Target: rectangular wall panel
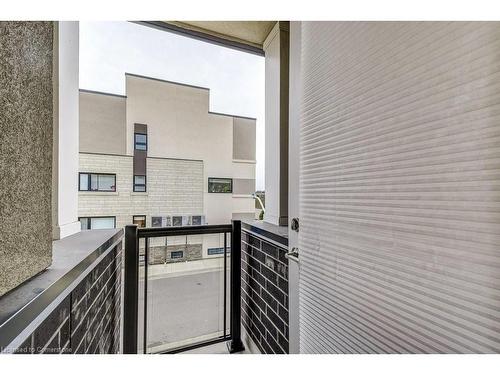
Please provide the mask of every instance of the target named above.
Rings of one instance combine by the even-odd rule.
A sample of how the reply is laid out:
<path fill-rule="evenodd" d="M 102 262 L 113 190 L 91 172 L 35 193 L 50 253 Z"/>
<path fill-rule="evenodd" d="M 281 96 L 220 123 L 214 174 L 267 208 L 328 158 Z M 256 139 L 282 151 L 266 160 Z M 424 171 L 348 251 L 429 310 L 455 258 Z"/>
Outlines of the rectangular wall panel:
<path fill-rule="evenodd" d="M 500 23 L 470 22 L 303 22 L 302 27 L 302 92 L 300 158 L 301 263 L 300 278 L 300 351 L 306 353 L 500 353 Z"/>

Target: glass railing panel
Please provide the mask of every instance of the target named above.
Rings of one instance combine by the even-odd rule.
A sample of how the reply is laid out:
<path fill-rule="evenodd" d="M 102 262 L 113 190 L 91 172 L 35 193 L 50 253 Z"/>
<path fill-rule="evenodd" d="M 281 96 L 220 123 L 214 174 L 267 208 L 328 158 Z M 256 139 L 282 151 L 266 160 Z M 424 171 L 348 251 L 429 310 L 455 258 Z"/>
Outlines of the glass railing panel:
<path fill-rule="evenodd" d="M 145 255 L 140 265 L 140 282 L 139 303 L 139 332 L 146 332 L 146 339 L 139 334 L 140 352 L 146 345 L 146 352 L 153 353 L 169 351 L 208 340 L 221 338 L 229 334 L 229 268 L 230 234 L 212 234 L 149 238 L 147 246 L 143 245 L 143 250 L 138 250 Z M 224 251 L 224 236 L 226 236 L 226 251 Z"/>

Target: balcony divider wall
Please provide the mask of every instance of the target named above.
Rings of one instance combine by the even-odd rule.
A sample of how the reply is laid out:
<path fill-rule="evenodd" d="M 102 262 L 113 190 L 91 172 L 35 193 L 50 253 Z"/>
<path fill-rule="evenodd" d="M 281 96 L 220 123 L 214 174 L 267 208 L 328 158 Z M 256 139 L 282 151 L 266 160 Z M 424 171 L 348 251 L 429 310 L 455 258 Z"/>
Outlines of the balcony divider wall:
<path fill-rule="evenodd" d="M 111 354 L 120 352 L 121 321 L 122 247 L 123 230 L 113 230 L 105 232 L 114 234 L 104 239 L 102 231 L 85 231 L 62 240 L 73 246 L 81 239 L 81 244 L 85 245 L 97 239 L 102 244 L 92 252 L 84 251 L 84 258 L 62 275 L 4 322 L 0 326 L 0 353 L 33 354 Z M 57 266 L 61 267 L 67 257 L 71 257 L 72 248 L 63 248 L 54 258 Z M 35 278 L 21 287 L 30 290 L 41 283 Z M 2 313 L 8 307 L 12 307 L 12 300 L 0 300 Z M 28 292 L 20 290 L 19 294 L 22 298 Z M 57 268 L 46 272 L 58 272 Z M 45 277 L 43 283 L 51 283 Z"/>

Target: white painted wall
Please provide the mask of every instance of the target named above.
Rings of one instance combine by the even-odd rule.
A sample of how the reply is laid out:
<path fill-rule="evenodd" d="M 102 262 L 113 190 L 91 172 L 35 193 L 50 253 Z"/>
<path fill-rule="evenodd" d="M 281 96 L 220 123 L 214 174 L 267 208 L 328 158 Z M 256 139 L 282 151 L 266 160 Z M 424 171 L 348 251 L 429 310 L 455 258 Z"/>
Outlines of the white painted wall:
<path fill-rule="evenodd" d="M 278 225 L 279 221 L 280 169 L 280 49 L 279 26 L 277 23 L 264 43 L 265 55 L 265 151 L 266 158 L 265 161 L 265 181 L 266 209 L 264 221 Z"/>
<path fill-rule="evenodd" d="M 233 159 L 232 177 L 236 179 L 255 179 L 256 163 L 255 161 L 234 161 Z"/>
<path fill-rule="evenodd" d="M 79 136 L 79 22 L 57 22 L 55 27 L 54 68 L 54 147 L 53 170 L 53 239 L 63 238 L 80 230 L 80 225 L 77 218 L 78 214 L 78 170 Z"/>
<path fill-rule="evenodd" d="M 133 155 L 133 143 L 134 123 L 147 124 L 148 134 L 148 157 L 179 158 L 203 161 L 204 214 L 208 224 L 230 223 L 235 206 L 245 212 L 253 212 L 253 198 L 233 198 L 232 194 L 218 194 L 208 193 L 208 177 L 234 178 L 233 173 L 245 178 L 255 178 L 255 166 L 249 167 L 248 163 L 233 163 L 233 117 L 224 115 L 209 113 L 209 90 L 205 89 L 131 75 L 126 75 L 127 107 L 127 155 Z M 239 199 L 236 204 L 233 199 Z"/>

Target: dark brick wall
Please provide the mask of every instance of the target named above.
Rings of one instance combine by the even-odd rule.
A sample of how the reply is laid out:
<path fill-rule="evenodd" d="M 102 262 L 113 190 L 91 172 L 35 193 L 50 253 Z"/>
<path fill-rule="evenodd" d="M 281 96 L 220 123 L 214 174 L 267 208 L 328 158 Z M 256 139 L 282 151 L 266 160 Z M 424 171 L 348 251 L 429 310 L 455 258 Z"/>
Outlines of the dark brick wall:
<path fill-rule="evenodd" d="M 247 332 L 259 348 L 262 353 L 269 354 L 281 354 L 289 352 L 288 287 L 288 261 L 285 257 L 287 250 L 283 247 L 279 247 L 255 236 L 246 231 L 242 231 L 242 324 Z"/>
<path fill-rule="evenodd" d="M 118 353 L 120 349 L 120 321 L 121 269 L 121 242 L 101 260 L 95 267 L 78 285 L 34 331 L 16 351 L 18 353 L 41 353 L 45 354 L 58 353 L 72 353 L 76 354 L 93 353 L 99 353 L 103 354 Z"/>

